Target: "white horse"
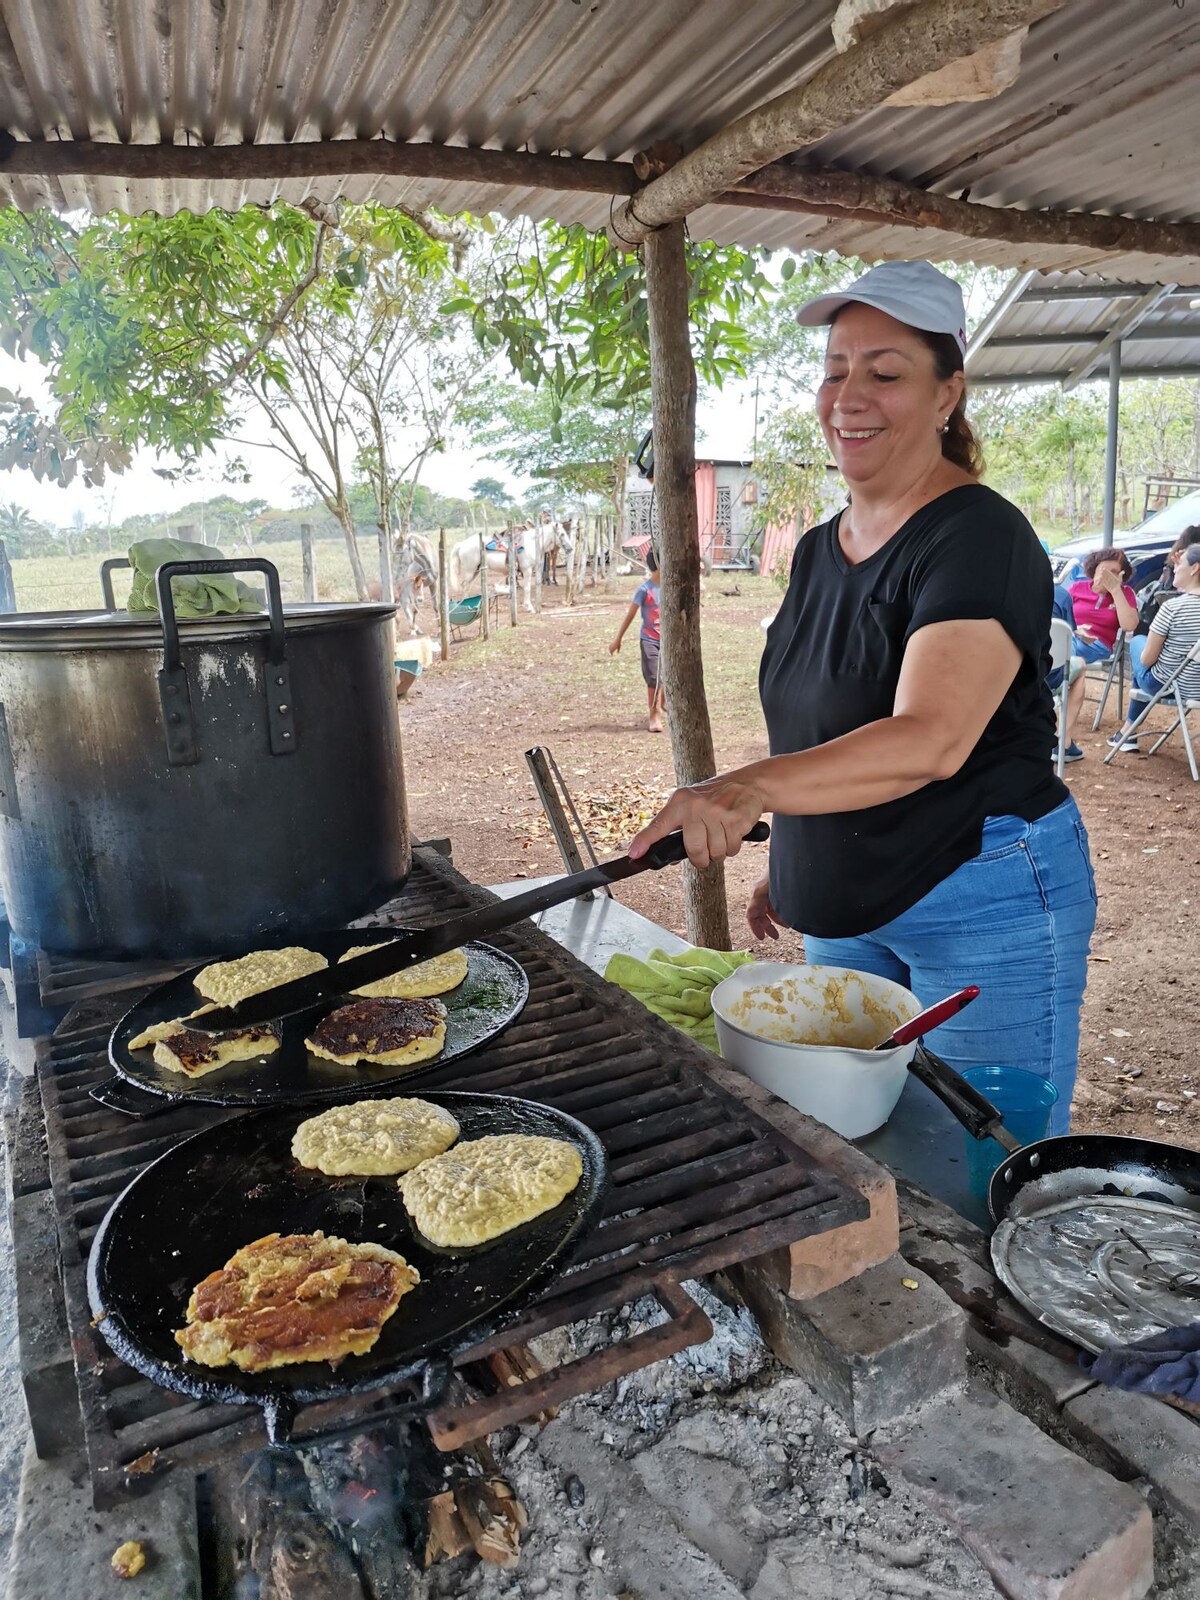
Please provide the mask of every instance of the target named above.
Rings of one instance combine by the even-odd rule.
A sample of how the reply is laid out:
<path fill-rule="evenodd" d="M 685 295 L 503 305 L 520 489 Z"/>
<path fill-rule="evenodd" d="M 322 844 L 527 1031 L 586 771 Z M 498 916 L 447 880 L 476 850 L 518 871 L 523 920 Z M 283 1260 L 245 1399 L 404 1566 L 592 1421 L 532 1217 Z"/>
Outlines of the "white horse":
<path fill-rule="evenodd" d="M 532 614 L 534 609 L 531 596 L 533 578 L 538 564 L 552 548 L 571 550 L 570 535 L 558 524 L 546 522 L 537 525 L 521 524 L 505 532 L 502 538 L 515 538 L 517 574 L 522 590 L 524 609 Z M 480 567 L 480 549 L 478 535 L 473 535 L 459 542 L 450 553 L 450 575 L 452 588 L 461 594 L 475 583 Z M 509 571 L 510 554 L 506 543 L 504 548 L 486 549 L 487 571 L 496 579 L 506 581 Z"/>

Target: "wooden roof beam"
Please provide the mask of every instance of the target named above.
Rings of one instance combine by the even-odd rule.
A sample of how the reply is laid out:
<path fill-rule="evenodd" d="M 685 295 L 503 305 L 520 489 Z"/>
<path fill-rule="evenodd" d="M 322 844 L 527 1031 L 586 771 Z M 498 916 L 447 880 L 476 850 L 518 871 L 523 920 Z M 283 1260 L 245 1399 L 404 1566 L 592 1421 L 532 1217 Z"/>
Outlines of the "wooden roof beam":
<path fill-rule="evenodd" d="M 135 181 L 298 182 L 320 178 L 388 176 L 531 190 L 631 195 L 639 180 L 633 164 L 538 153 L 372 139 L 233 145 L 122 144 L 90 141 L 17 141 L 0 132 L 0 176 L 59 180 L 75 176 L 97 176 Z M 956 200 L 894 180 L 832 170 L 807 169 L 781 160 L 745 177 L 737 188 L 716 195 L 714 204 L 798 213 L 884 225 L 947 231 L 966 238 L 1139 253 L 1154 257 L 1200 259 L 1200 225 L 1056 211 L 1029 211 Z M 1145 286 L 1110 287 L 1098 283 L 1092 287 L 1057 291 L 1056 298 L 1143 294 Z M 1027 289 L 1028 299 L 1049 298 L 1045 289 Z"/>
<path fill-rule="evenodd" d="M 734 121 L 697 147 L 617 210 L 610 229 L 616 241 L 633 249 L 654 229 L 682 218 L 743 182 L 749 175 L 795 151 L 805 148 L 881 106 L 893 93 L 1058 9 L 1065 0 L 925 0 L 885 22 L 861 43 L 826 63 L 810 79 Z"/>

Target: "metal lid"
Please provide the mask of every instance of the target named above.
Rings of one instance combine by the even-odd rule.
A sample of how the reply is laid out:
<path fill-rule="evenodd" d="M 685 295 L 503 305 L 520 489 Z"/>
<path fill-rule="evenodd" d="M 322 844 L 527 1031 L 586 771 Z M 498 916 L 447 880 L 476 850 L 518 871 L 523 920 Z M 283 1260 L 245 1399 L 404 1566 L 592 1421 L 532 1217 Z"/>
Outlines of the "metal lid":
<path fill-rule="evenodd" d="M 86 610 L 19 613 L 0 618 L 0 652 L 136 648 L 162 650 L 163 628 L 158 614 L 133 614 L 123 611 Z M 285 634 L 368 625 L 395 613 L 395 605 L 372 602 L 347 604 L 326 602 L 283 607 Z M 269 620 L 265 611 L 260 614 L 237 614 L 178 621 L 182 645 L 228 642 L 268 633 Z"/>

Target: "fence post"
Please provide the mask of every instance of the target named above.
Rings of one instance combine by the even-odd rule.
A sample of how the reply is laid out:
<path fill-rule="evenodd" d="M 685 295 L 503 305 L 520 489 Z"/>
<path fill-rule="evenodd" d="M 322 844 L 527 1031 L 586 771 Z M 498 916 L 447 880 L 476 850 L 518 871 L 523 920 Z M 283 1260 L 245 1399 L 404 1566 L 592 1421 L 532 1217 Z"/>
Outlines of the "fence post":
<path fill-rule="evenodd" d="M 0 613 L 13 613 L 17 610 L 12 569 L 4 541 L 0 538 Z"/>
<path fill-rule="evenodd" d="M 486 555 L 486 540 L 482 532 L 478 535 L 479 543 L 479 576 L 481 600 L 481 636 L 483 640 L 490 640 L 490 630 L 488 574 Z"/>
<path fill-rule="evenodd" d="M 517 543 L 518 534 L 516 530 L 510 526 L 509 533 L 508 560 L 508 572 L 510 625 L 515 628 L 518 619 L 517 608 L 517 582 L 518 578 Z"/>
<path fill-rule="evenodd" d="M 312 524 L 301 523 L 300 528 L 302 567 L 303 601 L 307 603 L 315 603 L 317 599 L 316 557 Z"/>
<path fill-rule="evenodd" d="M 448 661 L 450 636 L 449 611 L 450 606 L 449 595 L 448 565 L 445 528 L 440 526 L 438 534 L 438 605 L 441 660 Z"/>

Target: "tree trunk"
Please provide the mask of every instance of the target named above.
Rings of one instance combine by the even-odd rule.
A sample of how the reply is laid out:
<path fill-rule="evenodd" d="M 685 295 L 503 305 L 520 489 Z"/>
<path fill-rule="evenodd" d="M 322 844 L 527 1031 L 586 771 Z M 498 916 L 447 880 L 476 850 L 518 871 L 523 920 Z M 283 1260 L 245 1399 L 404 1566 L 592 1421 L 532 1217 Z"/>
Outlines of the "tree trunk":
<path fill-rule="evenodd" d="M 1073 536 L 1078 536 L 1080 529 L 1077 502 L 1075 470 L 1075 450 L 1074 441 L 1068 437 L 1066 453 L 1066 471 L 1064 487 L 1066 500 L 1067 519 Z"/>
<path fill-rule="evenodd" d="M 518 583 L 517 532 L 510 526 L 508 530 L 508 577 L 510 626 L 516 627 L 518 619 L 517 596 Z"/>
<path fill-rule="evenodd" d="M 716 774 L 715 756 L 704 683 L 699 616 L 700 566 L 695 475 L 696 378 L 691 352 L 683 223 L 676 222 L 648 235 L 644 244 L 649 324 L 656 489 L 661 545 L 662 665 L 676 778 L 681 785 L 695 784 Z M 688 937 L 694 945 L 725 949 L 731 948 L 723 865 L 700 870 L 684 866 L 684 898 Z"/>
<path fill-rule="evenodd" d="M 336 515 L 343 530 L 358 600 L 365 601 L 368 597 L 368 586 L 358 547 L 356 530 L 353 518 L 348 502 L 343 498 L 336 503 Z"/>

